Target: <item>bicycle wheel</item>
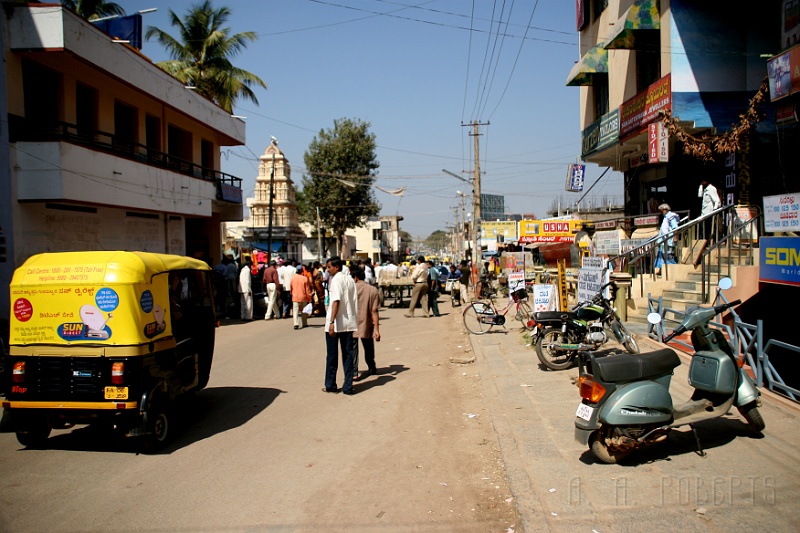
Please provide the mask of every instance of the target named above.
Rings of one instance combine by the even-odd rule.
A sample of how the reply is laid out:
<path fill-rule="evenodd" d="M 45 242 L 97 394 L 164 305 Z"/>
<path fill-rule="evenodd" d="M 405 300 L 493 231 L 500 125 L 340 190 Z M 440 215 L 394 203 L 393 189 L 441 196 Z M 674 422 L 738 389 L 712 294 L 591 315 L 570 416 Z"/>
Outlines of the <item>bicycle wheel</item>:
<path fill-rule="evenodd" d="M 469 304 L 463 311 L 463 322 L 465 327 L 469 332 L 477 335 L 481 335 L 489 331 L 493 326 L 493 319 L 496 313 L 490 302 L 476 301 Z"/>
<path fill-rule="evenodd" d="M 515 318 L 520 321 L 523 329 L 529 331 L 533 330 L 533 327 L 528 324 L 531 319 L 532 311 L 530 305 L 525 301 L 520 301 L 517 309 L 517 313 Z"/>

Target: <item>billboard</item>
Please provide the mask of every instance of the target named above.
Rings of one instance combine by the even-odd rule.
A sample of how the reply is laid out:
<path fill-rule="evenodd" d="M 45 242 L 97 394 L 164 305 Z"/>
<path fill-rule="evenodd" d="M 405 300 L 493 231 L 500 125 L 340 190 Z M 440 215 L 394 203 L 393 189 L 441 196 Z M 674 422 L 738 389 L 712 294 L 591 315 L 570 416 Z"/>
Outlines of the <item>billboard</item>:
<path fill-rule="evenodd" d="M 563 242 L 570 243 L 575 241 L 575 234 L 583 225 L 585 221 L 575 220 L 523 220 L 519 222 L 519 243 L 542 243 Z"/>
<path fill-rule="evenodd" d="M 504 196 L 500 195 L 485 194 L 481 194 L 481 220 L 505 220 L 505 215 Z"/>

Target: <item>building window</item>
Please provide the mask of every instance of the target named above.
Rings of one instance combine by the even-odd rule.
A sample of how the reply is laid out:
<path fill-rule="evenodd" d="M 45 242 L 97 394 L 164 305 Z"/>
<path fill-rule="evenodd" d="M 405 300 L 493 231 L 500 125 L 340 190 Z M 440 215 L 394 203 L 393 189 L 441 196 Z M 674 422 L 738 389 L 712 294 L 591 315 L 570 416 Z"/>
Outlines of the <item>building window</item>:
<path fill-rule="evenodd" d="M 646 30 L 638 32 L 636 39 L 636 69 L 637 93 L 645 90 L 660 78 L 660 38 L 658 30 Z"/>
<path fill-rule="evenodd" d="M 136 108 L 119 101 L 115 101 L 114 108 L 114 145 L 119 149 L 132 152 L 134 145 L 138 140 L 138 112 Z"/>
<path fill-rule="evenodd" d="M 173 158 L 177 158 L 185 162 L 192 162 L 192 134 L 189 132 L 173 125 L 169 125 L 168 130 L 168 154 Z"/>
<path fill-rule="evenodd" d="M 608 6 L 608 0 L 592 0 L 592 14 L 593 20 L 598 19 L 602 13 Z"/>
<path fill-rule="evenodd" d="M 161 122 L 160 118 L 149 114 L 145 118 L 145 143 L 149 151 L 154 154 L 162 151 L 162 145 Z"/>
<path fill-rule="evenodd" d="M 97 91 L 93 88 L 79 82 L 76 87 L 76 124 L 79 136 L 88 141 L 93 140 L 93 135 L 97 128 L 97 116 L 98 100 Z"/>
<path fill-rule="evenodd" d="M 36 63 L 25 61 L 22 66 L 23 84 L 23 92 L 25 117 L 29 123 L 34 124 L 39 128 L 46 129 L 55 127 L 60 119 L 60 109 L 62 80 L 61 75 Z M 2 117 L 4 121 L 7 117 Z"/>
<path fill-rule="evenodd" d="M 609 89 L 608 74 L 594 74 L 593 79 L 592 88 L 594 97 L 594 101 L 595 121 L 609 112 Z"/>

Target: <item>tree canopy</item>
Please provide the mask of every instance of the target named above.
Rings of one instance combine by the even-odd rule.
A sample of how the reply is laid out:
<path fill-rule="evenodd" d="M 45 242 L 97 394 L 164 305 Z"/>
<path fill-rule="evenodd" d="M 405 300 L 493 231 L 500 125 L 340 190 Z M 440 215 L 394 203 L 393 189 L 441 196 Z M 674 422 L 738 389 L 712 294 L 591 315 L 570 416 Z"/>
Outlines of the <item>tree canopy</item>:
<path fill-rule="evenodd" d="M 93 20 L 98 18 L 116 15 L 120 16 L 125 15 L 124 9 L 116 3 L 103 0 L 61 0 L 61 4 L 66 8 L 72 10 L 80 16 L 88 20 Z"/>
<path fill-rule="evenodd" d="M 204 0 L 189 7 L 182 21 L 172 10 L 168 10 L 172 26 L 178 29 L 180 37 L 176 38 L 156 27 L 148 27 L 145 36 L 147 40 L 154 38 L 165 47 L 173 59 L 156 63 L 161 68 L 189 86 L 193 86 L 197 92 L 212 100 L 231 113 L 238 98 L 245 98 L 258 105 L 258 101 L 251 87 L 255 85 L 267 88 L 266 84 L 256 75 L 233 65 L 231 59 L 244 49 L 248 43 L 256 40 L 256 32 L 246 32 L 230 35 L 230 28 L 223 27 L 231 13 L 228 7 L 215 8 L 210 0 Z"/>
<path fill-rule="evenodd" d="M 317 207 L 323 226 L 336 235 L 337 249 L 341 249 L 341 243 L 345 232 L 349 229 L 364 226 L 366 217 L 378 215 L 380 208 L 372 188 L 379 165 L 375 155 L 376 143 L 375 135 L 369 132 L 370 123 L 354 119 L 343 118 L 334 121 L 333 129 L 322 130 L 312 141 L 304 155 L 306 171 L 302 179 L 303 188 L 298 207 L 302 221 L 311 222 L 315 220 Z"/>

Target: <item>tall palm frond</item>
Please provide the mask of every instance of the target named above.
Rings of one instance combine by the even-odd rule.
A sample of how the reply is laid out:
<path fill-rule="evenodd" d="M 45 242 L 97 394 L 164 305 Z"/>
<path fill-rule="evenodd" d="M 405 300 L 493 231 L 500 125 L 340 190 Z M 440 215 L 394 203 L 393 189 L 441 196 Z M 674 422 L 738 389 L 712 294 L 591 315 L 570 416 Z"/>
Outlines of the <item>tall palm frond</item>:
<path fill-rule="evenodd" d="M 209 98 L 228 111 L 232 111 L 237 99 L 244 98 L 259 104 L 251 86 L 268 87 L 257 75 L 232 65 L 231 59 L 243 50 L 248 43 L 256 40 L 256 32 L 246 32 L 230 35 L 230 28 L 223 27 L 231 13 L 228 7 L 213 8 L 211 0 L 205 0 L 190 7 L 183 20 L 169 9 L 170 24 L 178 30 L 178 36 L 174 37 L 159 28 L 149 26 L 144 37 L 148 40 L 154 38 L 165 48 L 172 59 L 156 64 L 184 83 L 194 86 L 197 92 Z"/>
<path fill-rule="evenodd" d="M 119 5 L 113 2 L 109 2 L 104 0 L 61 0 L 61 4 L 65 7 L 75 12 L 80 16 L 88 20 L 93 20 L 99 18 L 115 15 L 125 15 L 124 9 Z"/>

